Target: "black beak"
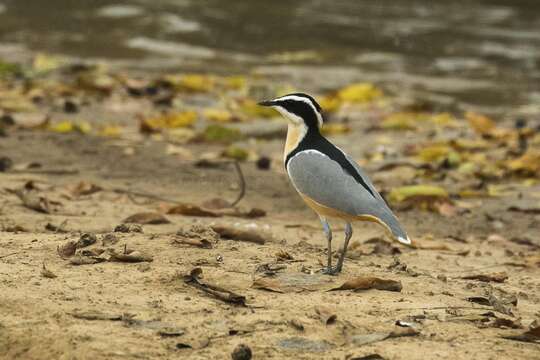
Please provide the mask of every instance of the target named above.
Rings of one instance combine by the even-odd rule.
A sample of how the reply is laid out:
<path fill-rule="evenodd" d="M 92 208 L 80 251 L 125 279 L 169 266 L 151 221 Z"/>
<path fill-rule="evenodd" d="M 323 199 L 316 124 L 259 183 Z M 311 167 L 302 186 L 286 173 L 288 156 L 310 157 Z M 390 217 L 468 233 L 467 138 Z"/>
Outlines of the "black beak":
<path fill-rule="evenodd" d="M 268 101 L 262 101 L 258 103 L 258 105 L 263 106 L 272 106 L 276 105 L 276 102 L 271 100 L 266 100 Z"/>

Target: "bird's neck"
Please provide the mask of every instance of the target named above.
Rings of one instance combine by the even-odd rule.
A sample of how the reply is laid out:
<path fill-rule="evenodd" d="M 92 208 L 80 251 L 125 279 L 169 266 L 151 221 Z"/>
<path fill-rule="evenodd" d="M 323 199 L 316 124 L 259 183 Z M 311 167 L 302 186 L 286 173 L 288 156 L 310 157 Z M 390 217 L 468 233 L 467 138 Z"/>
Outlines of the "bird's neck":
<path fill-rule="evenodd" d="M 300 124 L 300 125 L 289 122 L 288 127 L 286 140 L 285 144 L 284 155 L 284 160 L 286 160 L 288 155 L 294 151 L 301 143 L 307 136 L 311 136 L 320 134 L 319 129 L 317 128 L 310 128 L 304 124 Z"/>

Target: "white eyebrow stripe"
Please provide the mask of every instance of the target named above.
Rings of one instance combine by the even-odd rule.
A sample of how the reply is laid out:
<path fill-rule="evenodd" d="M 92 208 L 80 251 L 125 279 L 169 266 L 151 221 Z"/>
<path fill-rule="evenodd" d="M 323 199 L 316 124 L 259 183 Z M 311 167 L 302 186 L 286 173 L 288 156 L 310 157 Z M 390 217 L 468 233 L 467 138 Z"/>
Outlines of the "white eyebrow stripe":
<path fill-rule="evenodd" d="M 276 100 L 274 101 L 287 100 L 301 101 L 311 106 L 317 117 L 318 122 L 320 127 L 321 126 L 323 125 L 323 121 L 322 116 L 315 106 L 314 105 L 311 100 L 305 97 L 298 96 L 294 95 L 285 95 L 285 96 L 274 99 Z"/>

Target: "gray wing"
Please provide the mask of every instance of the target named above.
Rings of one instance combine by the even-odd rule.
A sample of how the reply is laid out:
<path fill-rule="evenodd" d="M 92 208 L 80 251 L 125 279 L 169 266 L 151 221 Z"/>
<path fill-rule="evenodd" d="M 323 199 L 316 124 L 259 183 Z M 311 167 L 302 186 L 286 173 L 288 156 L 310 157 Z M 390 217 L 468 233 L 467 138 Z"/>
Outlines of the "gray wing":
<path fill-rule="evenodd" d="M 398 221 L 381 196 L 376 190 L 371 182 L 357 164 L 350 157 L 346 157 L 355 168 L 373 193 L 373 195 L 361 184 L 343 169 L 340 164 L 317 150 L 307 150 L 298 153 L 290 159 L 287 165 L 287 170 L 293 184 L 298 191 L 321 204 L 341 211 L 351 215 L 370 215 L 376 217 L 389 226 L 394 236 L 401 242 L 408 243 L 408 238 Z"/>

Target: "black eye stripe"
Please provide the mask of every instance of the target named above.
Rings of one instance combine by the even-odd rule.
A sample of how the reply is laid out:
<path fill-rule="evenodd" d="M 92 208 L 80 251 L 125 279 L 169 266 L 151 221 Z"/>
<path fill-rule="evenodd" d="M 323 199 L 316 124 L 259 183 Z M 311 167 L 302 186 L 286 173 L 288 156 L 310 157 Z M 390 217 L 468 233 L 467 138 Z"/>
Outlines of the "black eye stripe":
<path fill-rule="evenodd" d="M 285 100 L 278 100 L 278 105 L 280 106 L 289 112 L 298 116 L 303 119 L 307 126 L 310 127 L 318 128 L 318 120 L 317 115 L 311 106 L 303 101 L 289 99 Z"/>

